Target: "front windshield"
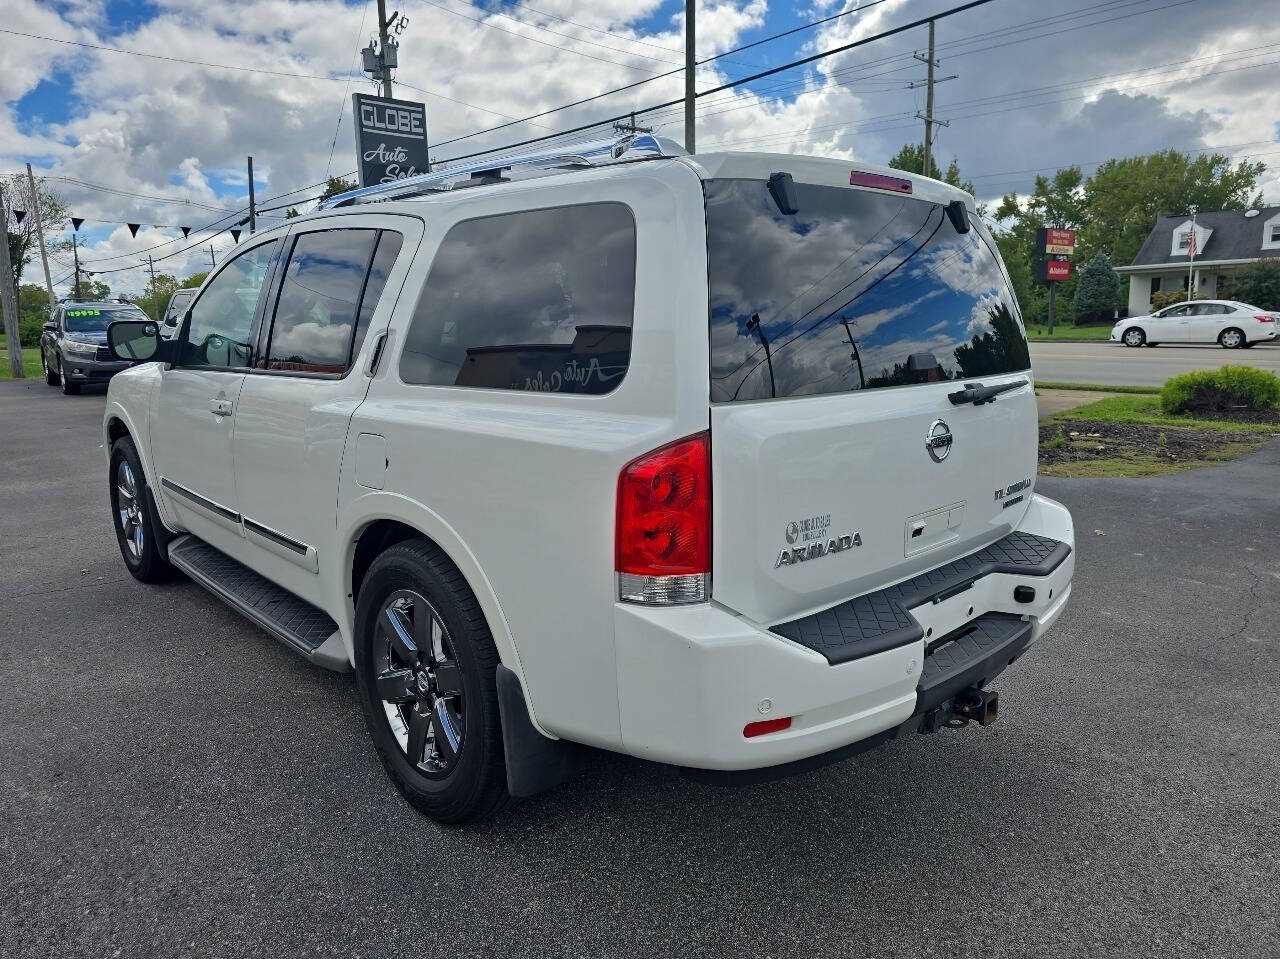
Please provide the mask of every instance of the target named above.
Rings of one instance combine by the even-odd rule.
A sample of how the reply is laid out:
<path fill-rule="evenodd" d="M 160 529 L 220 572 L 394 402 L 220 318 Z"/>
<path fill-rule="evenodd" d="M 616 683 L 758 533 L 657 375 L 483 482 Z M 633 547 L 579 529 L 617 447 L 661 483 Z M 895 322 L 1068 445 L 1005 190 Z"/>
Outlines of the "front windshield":
<path fill-rule="evenodd" d="M 138 307 L 128 306 L 118 307 L 79 307 L 66 309 L 64 326 L 67 333 L 104 333 L 109 324 L 118 320 L 131 319 L 138 320 L 147 318 Z"/>

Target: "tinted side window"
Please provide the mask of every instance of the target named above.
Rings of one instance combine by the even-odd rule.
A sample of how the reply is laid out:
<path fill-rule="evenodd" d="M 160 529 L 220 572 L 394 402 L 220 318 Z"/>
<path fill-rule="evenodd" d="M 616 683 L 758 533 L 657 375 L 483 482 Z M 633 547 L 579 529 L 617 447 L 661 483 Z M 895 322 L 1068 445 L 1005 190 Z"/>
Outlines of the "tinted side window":
<path fill-rule="evenodd" d="M 385 288 L 388 276 L 399 254 L 402 244 L 402 234 L 390 231 L 383 231 L 380 235 L 362 299 L 358 321 L 350 355 L 352 363 L 359 353 L 373 314 Z"/>
<path fill-rule="evenodd" d="M 1030 358 L 1015 299 L 992 240 L 976 216 L 968 233 L 958 233 L 941 204 L 899 195 L 796 182 L 798 213 L 782 215 L 763 181 L 727 179 L 706 181 L 712 401 L 724 402 L 831 393 L 1001 374 L 1030 369 Z"/>
<path fill-rule="evenodd" d="M 629 208 L 619 203 L 597 203 L 501 215 L 458 223 L 441 242 L 413 318 L 400 361 L 400 377 L 407 383 L 590 394 L 610 393 L 621 381 L 629 365 L 635 281 L 635 223 Z"/>
<path fill-rule="evenodd" d="M 181 348 L 180 366 L 248 367 L 252 353 L 250 334 L 259 298 L 280 240 L 273 240 L 244 252 L 228 263 L 208 285 L 193 306 L 186 336 Z"/>
<path fill-rule="evenodd" d="M 342 374 L 347 368 L 364 282 L 377 238 L 377 231 L 370 229 L 340 229 L 304 233 L 296 238 L 284 272 L 272 326 L 267 365 L 269 369 L 331 374 Z"/>

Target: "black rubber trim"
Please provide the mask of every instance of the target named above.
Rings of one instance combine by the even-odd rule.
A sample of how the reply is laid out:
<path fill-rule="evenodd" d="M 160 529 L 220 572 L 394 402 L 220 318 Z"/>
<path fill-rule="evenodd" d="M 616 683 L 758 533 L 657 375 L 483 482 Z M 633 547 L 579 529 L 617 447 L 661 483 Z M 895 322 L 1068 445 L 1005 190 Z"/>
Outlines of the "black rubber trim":
<path fill-rule="evenodd" d="M 552 739 L 543 735 L 533 726 L 519 679 L 514 672 L 501 664 L 497 664 L 495 677 L 500 713 L 509 793 L 516 798 L 526 798 L 556 787 L 574 776 L 581 767 L 586 748 L 570 741 Z"/>
<path fill-rule="evenodd" d="M 849 600 L 828 609 L 771 628 L 774 633 L 821 653 L 833 666 L 919 641 L 925 632 L 908 610 L 928 602 L 941 602 L 972 587 L 978 579 L 997 573 L 1043 578 L 1051 573 L 1072 553 L 1070 545 L 1053 539 L 1024 532 L 1015 532 L 980 550 L 890 587 Z"/>
<path fill-rule="evenodd" d="M 165 488 L 192 503 L 237 523 L 241 521 L 240 514 L 200 495 L 162 476 L 161 483 Z"/>
<path fill-rule="evenodd" d="M 827 752 L 783 764 L 752 769 L 727 771 L 680 767 L 679 772 L 684 778 L 714 786 L 744 786 L 774 781 L 821 768 L 877 747 L 904 734 L 921 730 L 926 715 L 944 705 L 963 689 L 986 686 L 1025 651 L 1034 633 L 1034 624 L 1014 615 L 989 612 L 934 642 L 926 655 L 914 710 L 907 720 L 884 731 Z"/>
<path fill-rule="evenodd" d="M 307 545 L 286 536 L 247 517 L 242 516 L 241 521 L 245 528 L 302 556 L 306 556 L 309 549 Z"/>

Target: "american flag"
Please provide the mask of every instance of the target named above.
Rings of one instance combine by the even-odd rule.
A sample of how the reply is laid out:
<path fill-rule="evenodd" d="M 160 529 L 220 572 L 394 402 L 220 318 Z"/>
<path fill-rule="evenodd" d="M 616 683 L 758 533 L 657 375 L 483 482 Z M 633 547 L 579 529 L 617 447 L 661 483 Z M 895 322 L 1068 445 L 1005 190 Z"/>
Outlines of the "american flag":
<path fill-rule="evenodd" d="M 1187 253 L 1190 258 L 1194 258 L 1197 254 L 1196 236 L 1194 226 L 1188 231 Z"/>

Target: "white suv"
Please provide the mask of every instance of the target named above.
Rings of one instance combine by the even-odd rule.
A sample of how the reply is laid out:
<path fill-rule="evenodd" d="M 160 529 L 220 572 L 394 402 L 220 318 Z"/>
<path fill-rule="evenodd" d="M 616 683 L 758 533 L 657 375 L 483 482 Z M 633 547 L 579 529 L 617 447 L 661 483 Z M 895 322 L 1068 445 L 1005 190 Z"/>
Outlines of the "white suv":
<path fill-rule="evenodd" d="M 326 209 L 249 238 L 206 280 L 170 344 L 146 321 L 112 325 L 111 349 L 141 363 L 111 381 L 104 426 L 116 527 L 125 564 L 146 583 L 180 569 L 318 665 L 353 670 L 372 737 L 390 776 L 412 805 L 441 822 L 463 822 L 564 780 L 584 744 L 675 765 L 700 778 L 735 782 L 807 769 L 902 733 L 995 720 L 996 698 L 985 686 L 1057 620 L 1070 596 L 1074 535 L 1068 510 L 1036 493 L 1037 417 L 1025 337 L 1002 260 L 967 195 L 936 181 L 836 160 L 765 154 L 686 154 L 646 135 L 561 154 L 510 158 L 339 195 Z"/>

